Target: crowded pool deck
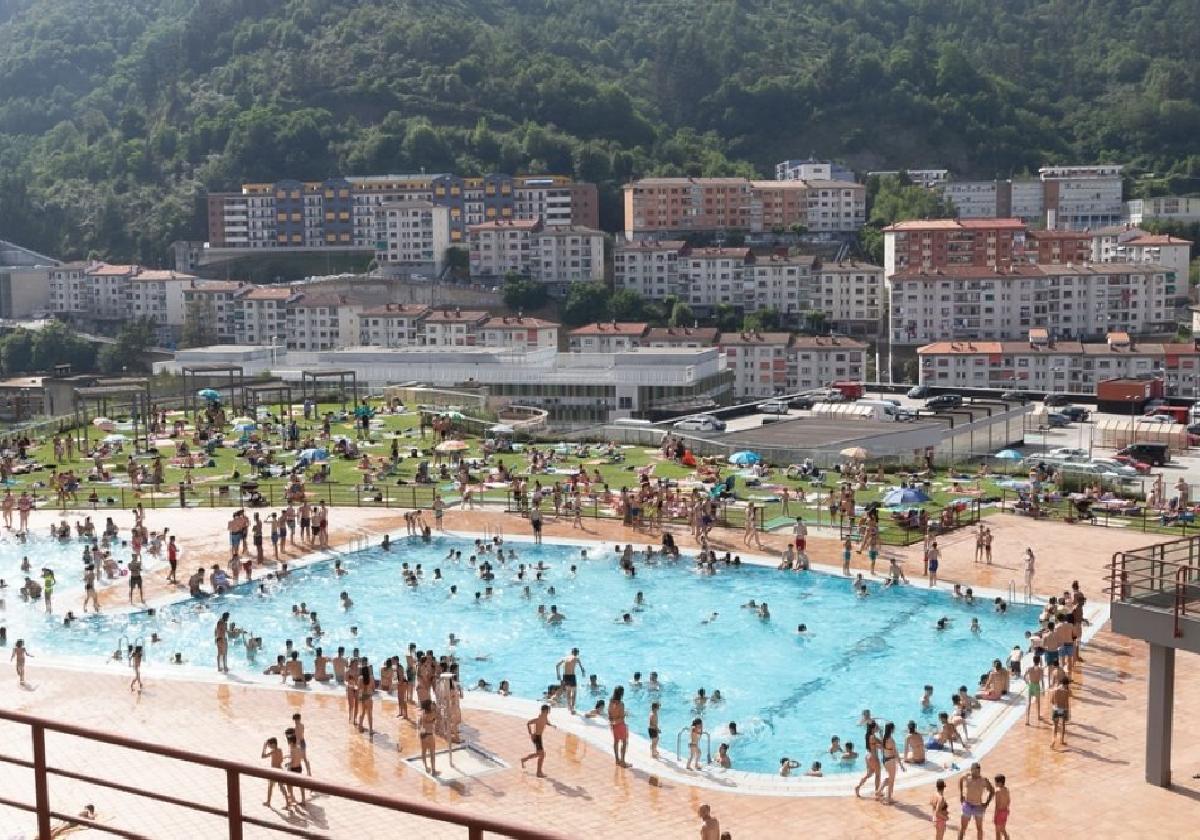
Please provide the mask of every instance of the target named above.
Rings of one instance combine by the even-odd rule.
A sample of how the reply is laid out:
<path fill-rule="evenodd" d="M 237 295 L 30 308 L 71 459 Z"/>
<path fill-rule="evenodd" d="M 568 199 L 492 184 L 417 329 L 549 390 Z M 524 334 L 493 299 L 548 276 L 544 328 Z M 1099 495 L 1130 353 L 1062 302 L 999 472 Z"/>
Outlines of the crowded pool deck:
<path fill-rule="evenodd" d="M 698 804 L 707 803 L 732 836 L 787 836 L 792 832 L 821 837 L 925 837 L 932 833 L 928 804 L 933 787 L 898 788 L 894 807 L 867 798 L 750 796 L 689 783 L 674 773 L 615 768 L 603 742 L 552 729 L 547 737 L 546 780 L 520 769 L 518 760 L 529 748 L 522 718 L 467 706 L 463 715 L 470 742 L 500 759 L 503 766 L 476 777 L 437 782 L 402 760 L 420 752 L 411 726 L 392 727 L 392 704 L 379 704 L 378 735 L 371 743 L 347 726 L 341 693 L 291 690 L 250 684 L 213 674 L 201 679 L 183 678 L 168 665 L 148 665 L 144 693 L 128 692 L 128 668 L 116 663 L 84 670 L 54 666 L 34 653 L 28 664 L 30 689 L 20 689 L 12 676 L 0 682 L 0 704 L 21 710 L 254 763 L 264 736 L 282 729 L 295 711 L 303 712 L 316 777 L 450 805 L 475 813 L 511 818 L 571 836 L 696 836 Z M 1149 819 L 1157 837 L 1191 837 L 1200 814 L 1200 783 L 1190 778 L 1200 764 L 1200 746 L 1182 738 L 1175 744 L 1176 787 L 1167 791 L 1142 782 L 1146 657 L 1143 646 L 1102 629 L 1085 649 L 1087 661 L 1076 674 L 1070 746 L 1051 748 L 1048 725 L 1014 725 L 983 759 L 985 774 L 1006 773 L 1013 798 L 1012 826 L 1025 835 L 1041 830 L 1065 837 L 1122 837 L 1145 831 Z M 973 562 L 974 538 L 969 530 L 943 537 L 942 580 L 1004 591 L 1020 574 L 1020 557 L 1027 544 L 1039 553 L 1034 591 L 1052 595 L 1077 580 L 1094 601 L 1101 601 L 1102 569 L 1113 551 L 1153 542 L 1149 536 L 1002 516 L 988 519 L 995 534 L 995 563 L 989 566 Z M 215 830 L 214 818 L 64 780 L 53 785 L 62 807 L 73 810 L 90 801 L 101 818 L 156 837 Z M 81 742 L 71 754 L 72 766 L 104 766 L 109 778 L 144 779 L 203 798 L 215 796 L 223 786 L 221 776 L 177 765 L 161 775 L 155 760 Z M 225 526 L 230 510 L 155 511 L 149 524 L 181 536 L 181 570 L 226 560 Z M 378 836 L 379 810 L 334 799 L 320 799 L 319 809 L 293 814 L 273 812 L 284 824 L 346 836 Z M 374 534 L 403 532 L 402 511 L 333 509 L 330 546 L 346 550 Z M 528 534 L 528 521 L 507 514 L 450 510 L 445 521 L 448 532 Z M 545 537 L 644 543 L 652 538 L 611 521 L 583 521 L 584 529 L 550 518 Z M 1176 707 L 1182 720 L 1200 711 L 1200 671 L 1189 656 L 1178 665 Z M 7 766 L 0 770 L 0 797 L 29 798 L 29 773 Z M 840 543 L 813 536 L 808 553 L 814 562 L 840 566 Z M 147 602 L 186 596 L 159 572 L 147 575 Z M 0 826 L 32 832 L 32 818 L 0 806 Z M 744 551 L 740 531 L 714 531 L 713 547 Z M 429 837 L 462 837 L 462 830 L 417 820 Z M 104 593 L 106 610 L 128 605 L 122 586 Z M 271 817 L 251 789 L 242 793 L 248 813 Z M 46 530 L 57 515 L 38 511 L 30 521 L 33 532 Z M 921 546 L 894 550 L 919 572 Z M 763 553 L 784 548 L 787 536 L 763 534 Z M 685 527 L 672 530 L 684 550 L 696 547 Z M 28 747 L 6 724 L 6 738 L 21 753 Z M 417 818 L 387 817 L 389 832 Z M 113 513 L 123 530 L 133 523 L 131 512 Z M 865 571 L 865 557 L 854 554 L 852 567 Z"/>

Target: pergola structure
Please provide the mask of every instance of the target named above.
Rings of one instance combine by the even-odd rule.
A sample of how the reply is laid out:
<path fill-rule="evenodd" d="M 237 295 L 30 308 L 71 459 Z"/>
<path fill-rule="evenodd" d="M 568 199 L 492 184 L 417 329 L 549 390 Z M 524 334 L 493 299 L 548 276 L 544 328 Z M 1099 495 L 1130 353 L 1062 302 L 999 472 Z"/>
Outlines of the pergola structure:
<path fill-rule="evenodd" d="M 291 419 L 294 402 L 292 385 L 283 380 L 246 386 L 245 391 L 247 399 L 246 412 L 257 419 L 256 411 L 259 406 L 271 406 L 275 405 L 287 407 L 285 411 L 281 412 L 281 417 L 284 425 Z"/>
<path fill-rule="evenodd" d="M 112 418 L 116 415 L 128 415 L 131 421 L 133 442 L 136 450 L 143 450 L 149 447 L 149 427 L 153 405 L 149 378 L 99 381 L 96 385 L 74 388 L 74 426 L 79 452 L 87 452 L 87 437 L 93 420 L 100 417 Z"/>
<path fill-rule="evenodd" d="M 347 409 L 347 382 L 349 386 L 349 403 L 353 406 L 358 404 L 358 385 L 356 373 L 352 370 L 328 370 L 324 371 L 301 371 L 301 401 L 306 401 L 311 397 L 314 403 L 318 403 L 322 384 L 337 381 L 337 396 L 344 413 Z"/>
<path fill-rule="evenodd" d="M 204 403 L 197 393 L 201 388 L 212 387 L 216 390 L 228 389 L 230 398 L 227 407 L 232 410 L 238 406 L 247 404 L 247 386 L 243 366 L 239 365 L 206 364 L 202 365 L 182 365 L 180 371 L 183 378 L 185 406 L 185 412 L 191 416 L 194 425 L 198 424 L 198 414 Z M 212 383 L 213 379 L 222 379 L 226 382 Z M 238 401 L 239 392 L 241 397 Z"/>

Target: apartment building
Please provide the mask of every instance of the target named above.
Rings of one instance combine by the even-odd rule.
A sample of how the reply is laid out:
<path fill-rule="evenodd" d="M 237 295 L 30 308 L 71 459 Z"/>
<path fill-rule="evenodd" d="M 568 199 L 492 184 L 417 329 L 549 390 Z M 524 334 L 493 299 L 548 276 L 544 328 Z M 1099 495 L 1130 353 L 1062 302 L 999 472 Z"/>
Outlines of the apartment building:
<path fill-rule="evenodd" d="M 184 320 L 195 319 L 200 335 L 211 336 L 217 344 L 231 344 L 237 341 L 236 327 L 241 315 L 240 296 L 251 289 L 246 284 L 230 281 L 205 281 L 193 280 L 182 289 Z"/>
<path fill-rule="evenodd" d="M 380 205 L 375 211 L 376 261 L 381 265 L 416 266 L 430 266 L 436 276 L 444 268 L 446 249 L 450 246 L 450 207 L 434 205 L 431 201 L 414 200 Z"/>
<path fill-rule="evenodd" d="M 794 321 L 802 314 L 817 308 L 815 274 L 816 258 L 810 255 L 790 255 L 786 253 L 752 257 L 751 261 L 743 268 L 740 295 L 735 303 L 746 312 L 771 308 Z"/>
<path fill-rule="evenodd" d="M 648 324 L 641 322 L 620 322 L 613 321 L 588 324 L 571 330 L 568 334 L 568 347 L 571 352 L 602 353 L 611 353 L 628 351 L 642 346 L 642 342 L 648 330 Z"/>
<path fill-rule="evenodd" d="M 492 316 L 485 321 L 480 330 L 481 346 L 489 347 L 528 350 L 543 348 L 557 348 L 560 325 L 554 322 L 532 317 L 519 315 L 515 316 Z"/>
<path fill-rule="evenodd" d="M 776 180 L 807 180 L 811 179 L 826 180 L 833 180 L 845 182 L 855 182 L 854 172 L 840 163 L 832 161 L 822 161 L 810 158 L 808 159 L 793 159 L 782 161 L 776 165 Z"/>
<path fill-rule="evenodd" d="M 491 316 L 488 311 L 453 309 L 433 309 L 423 317 L 424 346 L 459 347 L 482 345 L 480 333 L 484 324 Z"/>
<path fill-rule="evenodd" d="M 848 261 L 823 263 L 814 269 L 813 309 L 824 314 L 827 324 L 836 331 L 864 335 L 882 335 L 885 329 L 887 293 L 884 280 L 884 269 L 880 266 L 852 260 Z"/>
<path fill-rule="evenodd" d="M 1052 230 L 1034 230 L 1028 230 L 1025 245 L 1025 254 L 1029 261 L 1038 264 L 1084 264 L 1092 259 L 1093 236 L 1086 231 Z"/>
<path fill-rule="evenodd" d="M 448 238 L 451 243 L 465 241 L 468 226 L 496 220 L 541 218 L 546 226 L 571 225 L 598 227 L 598 202 L 595 184 L 577 183 L 561 176 L 515 176 L 496 174 L 470 178 L 449 174 L 411 174 L 340 178 L 308 183 L 288 178 L 274 183 L 247 183 L 236 193 L 213 193 L 208 196 L 209 245 L 214 248 L 333 248 L 376 249 L 381 237 L 376 229 L 377 211 L 389 204 L 425 201 L 448 210 Z"/>
<path fill-rule="evenodd" d="M 679 297 L 691 307 L 708 312 L 720 305 L 743 306 L 743 287 L 746 269 L 752 264 L 754 258 L 751 249 L 747 247 L 691 248 L 678 263 L 679 284 Z"/>
<path fill-rule="evenodd" d="M 945 268 L 1003 266 L 1027 263 L 1026 242 L 1027 227 L 1021 220 L 1008 218 L 972 219 L 950 219 L 902 221 L 884 228 L 884 275 L 889 277 L 899 272 Z"/>
<path fill-rule="evenodd" d="M 569 286 L 576 283 L 604 281 L 604 234 L 598 230 L 580 226 L 545 227 L 532 233 L 532 257 L 529 267 L 529 275 L 535 280 L 550 286 L 553 292 L 564 294 Z"/>
<path fill-rule="evenodd" d="M 867 344 L 851 339 L 838 337 L 798 336 L 780 332 L 742 332 L 738 333 L 723 333 L 720 338 L 720 347 L 734 376 L 733 390 L 736 398 L 745 399 L 768 397 L 827 385 L 834 381 L 845 380 L 862 381 L 865 377 Z"/>
<path fill-rule="evenodd" d="M 798 225 L 818 233 L 839 234 L 857 231 L 865 220 L 865 187 L 852 181 L 812 180 L 749 180 L 741 178 L 645 178 L 626 185 L 624 189 L 625 233 L 627 239 L 657 238 L 691 232 L 746 231 L 756 233 L 786 230 Z"/>
<path fill-rule="evenodd" d="M 81 261 L 65 263 L 51 268 L 48 275 L 49 297 L 49 309 L 53 314 L 68 315 L 87 312 L 92 306 L 91 282 L 87 275 L 87 271 L 91 263 Z"/>
<path fill-rule="evenodd" d="M 363 346 L 392 347 L 418 346 L 424 343 L 425 334 L 423 320 L 431 311 L 428 306 L 417 304 L 386 304 L 386 305 L 364 308 L 358 314 L 358 343 Z"/>
<path fill-rule="evenodd" d="M 235 324 L 236 344 L 288 347 L 288 304 L 299 299 L 299 294 L 284 286 L 263 286 L 251 288 L 240 297 L 239 315 Z"/>
<path fill-rule="evenodd" d="M 506 220 L 487 222 L 471 226 L 468 230 L 469 240 L 469 264 L 472 277 L 502 278 L 510 272 L 529 276 L 534 257 L 533 234 L 542 228 L 539 219 L 526 220 Z"/>
<path fill-rule="evenodd" d="M 1175 275 L 1159 266 L 1111 263 L 1084 265 L 1027 265 L 998 268 L 967 266 L 928 270 L 906 270 L 889 276 L 890 344 L 917 346 L 944 340 L 1016 340 L 1034 327 L 1043 327 L 1060 340 L 1102 336 L 1114 330 L 1137 334 L 1171 329 L 1177 286 Z"/>
<path fill-rule="evenodd" d="M 142 269 L 128 278 L 126 289 L 126 318 L 147 318 L 154 321 L 156 329 L 156 341 L 161 346 L 171 346 L 178 340 L 185 317 L 184 291 L 197 280 L 194 276 L 177 273 L 173 271 Z"/>
<path fill-rule="evenodd" d="M 327 294 L 311 294 L 302 292 L 287 302 L 286 319 L 287 326 L 286 345 L 290 350 L 313 351 L 337 349 L 357 343 L 360 337 L 360 313 L 363 307 L 350 302 L 345 295 Z"/>
<path fill-rule="evenodd" d="M 98 263 L 87 269 L 86 274 L 89 284 L 89 297 L 85 312 L 88 317 L 96 319 L 125 320 L 128 316 L 128 295 L 131 278 L 141 270 L 137 265 L 113 265 L 105 263 Z"/>
<path fill-rule="evenodd" d="M 1027 390 L 1039 394 L 1055 391 L 1086 394 L 1095 393 L 1097 382 L 1114 378 L 1132 378 L 1152 375 L 1164 378 L 1169 395 L 1196 398 L 1200 374 L 1200 352 L 1193 343 L 1135 342 L 1125 333 L 1110 333 L 1103 342 L 1053 341 L 1044 329 L 1030 330 L 1027 341 L 979 341 L 937 342 L 918 348 L 919 380 L 922 384 L 945 387 Z"/>
<path fill-rule="evenodd" d="M 1050 166 L 1039 168 L 1039 179 L 1025 178 L 970 181 L 945 180 L 936 187 L 953 205 L 955 213 L 960 219 L 1012 217 L 1050 229 L 1085 230 L 1120 222 L 1125 209 L 1122 199 L 1122 165 L 1085 165 L 1081 166 Z"/>
<path fill-rule="evenodd" d="M 1200 222 L 1200 197 L 1163 196 L 1154 198 L 1132 200 L 1125 202 L 1125 215 L 1127 222 L 1135 226 L 1151 220 L 1172 221 L 1187 224 Z"/>
<path fill-rule="evenodd" d="M 686 251 L 686 242 L 679 240 L 646 240 L 633 241 L 618 240 L 614 249 L 614 288 L 632 290 L 647 299 L 662 300 L 669 296 L 679 294 L 679 263 Z"/>
<path fill-rule="evenodd" d="M 1179 287 L 1182 297 L 1186 298 L 1188 285 L 1184 281 L 1189 275 L 1192 241 L 1175 236 L 1153 234 L 1127 223 L 1098 229 L 1091 236 L 1091 246 L 1089 258 L 1098 262 L 1120 262 L 1158 264 L 1174 272 L 1179 280 Z"/>
<path fill-rule="evenodd" d="M 911 183 L 929 189 L 938 189 L 941 185 L 950 180 L 950 170 L 940 168 L 926 168 L 924 169 L 889 170 L 872 170 L 867 172 L 867 177 L 903 176 Z"/>

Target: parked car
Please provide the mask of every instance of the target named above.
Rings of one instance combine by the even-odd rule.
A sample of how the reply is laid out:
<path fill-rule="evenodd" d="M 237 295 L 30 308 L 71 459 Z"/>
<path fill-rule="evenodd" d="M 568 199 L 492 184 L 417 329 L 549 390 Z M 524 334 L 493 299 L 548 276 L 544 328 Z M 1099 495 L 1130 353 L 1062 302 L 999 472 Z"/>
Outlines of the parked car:
<path fill-rule="evenodd" d="M 1047 415 L 1047 426 L 1050 428 L 1065 428 L 1069 426 L 1071 421 L 1066 415 L 1058 412 L 1052 412 Z"/>
<path fill-rule="evenodd" d="M 1119 462 L 1115 459 L 1098 459 L 1092 459 L 1091 463 L 1100 469 L 1106 474 L 1114 474 L 1124 478 L 1135 478 L 1140 474 L 1138 470 L 1132 466 Z"/>
<path fill-rule="evenodd" d="M 793 409 L 804 410 L 811 409 L 818 400 L 814 397 L 809 395 L 803 395 L 791 398 L 788 402 L 789 407 Z"/>
<path fill-rule="evenodd" d="M 1200 445 L 1200 423 L 1193 423 L 1187 427 L 1189 445 L 1194 446 Z"/>
<path fill-rule="evenodd" d="M 1026 391 L 1016 390 L 1004 391 L 1000 396 L 1001 400 L 1018 402 L 1024 404 L 1033 399 L 1033 395 Z"/>
<path fill-rule="evenodd" d="M 931 396 L 931 390 L 929 386 L 925 385 L 918 385 L 909 389 L 906 394 L 907 397 L 913 399 L 925 399 Z"/>
<path fill-rule="evenodd" d="M 1171 424 L 1175 422 L 1175 418 L 1166 414 L 1152 414 L 1139 418 L 1141 422 L 1150 423 L 1167 424 Z"/>
<path fill-rule="evenodd" d="M 1049 393 L 1044 396 L 1043 400 L 1044 406 L 1065 406 L 1070 404 L 1070 400 L 1065 394 L 1053 393 Z"/>
<path fill-rule="evenodd" d="M 1133 468 L 1140 474 L 1146 474 L 1150 473 L 1152 469 L 1152 465 L 1129 456 L 1125 455 L 1115 455 L 1112 460 Z"/>
<path fill-rule="evenodd" d="M 1089 460 L 1090 456 L 1088 451 L 1080 448 L 1060 447 L 1049 450 L 1045 455 L 1068 459 L 1082 460 L 1084 461 Z"/>
<path fill-rule="evenodd" d="M 1079 406 L 1070 405 L 1060 409 L 1058 413 L 1068 417 L 1073 422 L 1081 422 L 1085 421 L 1089 418 L 1090 414 L 1087 410 Z"/>
<path fill-rule="evenodd" d="M 686 431 L 703 431 L 707 432 L 716 431 L 725 431 L 726 423 L 718 418 L 707 415 L 698 415 L 693 417 L 683 419 L 673 424 L 672 428 L 677 430 Z"/>
<path fill-rule="evenodd" d="M 926 400 L 925 407 L 928 409 L 951 408 L 960 407 L 963 403 L 962 395 L 950 393 L 933 396 Z"/>
<path fill-rule="evenodd" d="M 1162 466 L 1170 461 L 1170 452 L 1168 444 L 1143 442 L 1131 444 L 1118 451 L 1116 455 L 1124 455 L 1155 466 Z"/>
<path fill-rule="evenodd" d="M 781 400 L 769 400 L 758 405 L 758 411 L 764 414 L 785 415 L 789 413 L 789 404 Z"/>

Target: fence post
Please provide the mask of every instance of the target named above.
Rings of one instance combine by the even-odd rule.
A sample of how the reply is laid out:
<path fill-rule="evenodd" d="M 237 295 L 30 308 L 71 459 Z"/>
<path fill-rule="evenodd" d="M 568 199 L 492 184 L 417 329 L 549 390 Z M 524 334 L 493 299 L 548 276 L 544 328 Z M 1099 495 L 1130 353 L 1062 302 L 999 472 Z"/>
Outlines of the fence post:
<path fill-rule="evenodd" d="M 36 810 L 39 838 L 51 838 L 50 809 L 46 769 L 47 765 L 45 747 L 45 732 L 41 724 L 31 724 L 32 750 L 33 756 Z"/>
<path fill-rule="evenodd" d="M 240 785 L 240 777 L 236 770 L 229 768 L 226 772 L 227 790 L 228 840 L 242 840 L 243 830 Z"/>

